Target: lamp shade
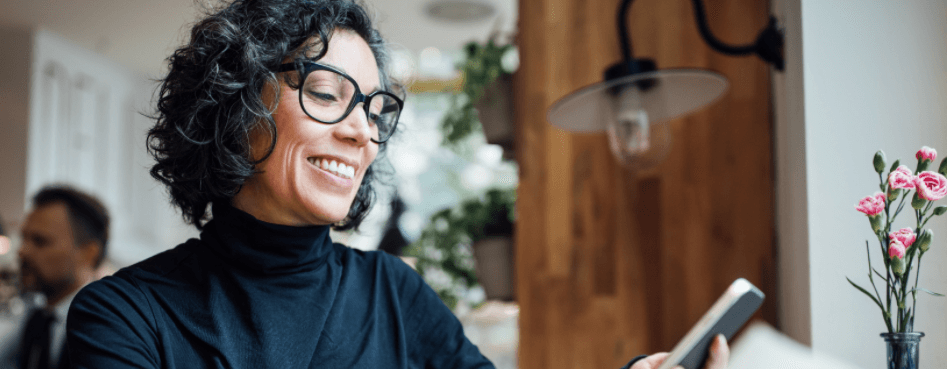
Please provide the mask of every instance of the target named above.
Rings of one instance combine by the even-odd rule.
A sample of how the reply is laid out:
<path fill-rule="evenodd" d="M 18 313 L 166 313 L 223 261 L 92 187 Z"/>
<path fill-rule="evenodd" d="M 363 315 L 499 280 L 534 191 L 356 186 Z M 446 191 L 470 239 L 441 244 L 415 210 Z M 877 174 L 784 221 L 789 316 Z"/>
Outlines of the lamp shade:
<path fill-rule="evenodd" d="M 657 71 L 635 74 L 595 84 L 576 91 L 556 101 L 548 111 L 547 118 L 552 125 L 567 131 L 590 133 L 606 131 L 608 120 L 618 115 L 622 97 L 639 99 L 640 108 L 647 114 L 650 124 L 658 124 L 687 114 L 700 109 L 716 101 L 726 92 L 728 85 L 726 78 L 715 72 L 691 69 L 666 69 Z M 637 89 L 636 96 L 623 96 L 622 92 Z"/>
<path fill-rule="evenodd" d="M 698 70 L 663 70 L 633 74 L 608 80 L 579 90 L 559 100 L 550 108 L 547 118 L 554 126 L 568 131 L 590 133 L 606 131 L 610 149 L 618 162 L 629 169 L 640 170 L 656 165 L 667 155 L 671 142 L 671 134 L 667 121 L 697 110 L 715 101 L 726 91 L 728 84 L 724 77 L 716 73 Z"/>

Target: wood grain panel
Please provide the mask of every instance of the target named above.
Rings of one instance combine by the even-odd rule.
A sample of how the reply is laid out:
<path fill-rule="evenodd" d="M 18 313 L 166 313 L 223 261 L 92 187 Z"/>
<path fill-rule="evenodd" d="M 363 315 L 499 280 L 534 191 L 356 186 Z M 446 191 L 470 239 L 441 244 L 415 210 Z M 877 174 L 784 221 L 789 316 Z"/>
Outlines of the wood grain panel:
<path fill-rule="evenodd" d="M 744 276 L 762 288 L 769 298 L 758 316 L 775 324 L 774 193 L 769 68 L 754 57 L 729 57 L 712 52 L 699 37 L 689 0 L 637 0 L 629 22 L 636 55 L 655 58 L 660 68 L 699 67 L 718 71 L 730 79 L 730 91 L 722 100 L 707 110 L 669 123 L 674 134 L 672 149 L 661 166 L 632 174 L 613 160 L 604 136 L 572 134 L 555 129 L 546 122 L 546 110 L 557 99 L 581 87 L 601 81 L 603 69 L 620 59 L 615 19 L 618 0 L 520 0 L 519 42 L 522 64 L 516 76 L 517 159 L 520 164 L 517 236 L 518 299 L 520 306 L 520 368 L 618 368 L 634 355 L 670 349 L 733 279 Z M 709 0 L 705 3 L 711 28 L 724 42 L 735 43 L 751 42 L 768 19 L 766 0 Z"/>

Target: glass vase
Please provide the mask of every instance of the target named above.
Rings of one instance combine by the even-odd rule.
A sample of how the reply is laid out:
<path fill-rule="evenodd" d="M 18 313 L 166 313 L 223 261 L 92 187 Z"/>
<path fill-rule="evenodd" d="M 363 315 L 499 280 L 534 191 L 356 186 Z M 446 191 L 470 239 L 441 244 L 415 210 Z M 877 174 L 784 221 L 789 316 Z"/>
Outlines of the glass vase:
<path fill-rule="evenodd" d="M 925 334 L 921 332 L 911 332 L 909 333 L 882 333 L 881 337 L 885 340 L 887 348 L 887 369 L 917 369 L 919 366 L 919 344 L 920 340 Z"/>

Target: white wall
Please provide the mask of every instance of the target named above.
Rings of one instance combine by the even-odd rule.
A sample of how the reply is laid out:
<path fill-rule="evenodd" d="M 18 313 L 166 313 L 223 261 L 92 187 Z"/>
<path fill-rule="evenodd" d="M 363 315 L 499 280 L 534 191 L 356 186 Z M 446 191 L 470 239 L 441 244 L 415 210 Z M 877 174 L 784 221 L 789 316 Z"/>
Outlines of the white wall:
<path fill-rule="evenodd" d="M 947 3 L 940 1 L 878 1 L 776 0 L 774 5 L 787 21 L 789 39 L 786 50 L 791 64 L 785 75 L 777 77 L 777 146 L 780 267 L 785 268 L 807 257 L 809 269 L 781 269 L 781 326 L 797 340 L 811 343 L 812 347 L 868 368 L 883 368 L 885 357 L 884 343 L 878 334 L 886 330 L 876 305 L 846 282 L 845 276 L 868 285 L 865 242 L 873 237 L 865 217 L 853 209 L 858 200 L 877 191 L 877 177 L 871 166 L 872 153 L 881 148 L 888 154 L 889 163 L 898 158 L 913 168 L 916 163 L 913 153 L 924 144 L 941 150 L 941 157 L 947 154 L 947 9 Z M 924 366 L 938 366 L 947 361 L 947 300 L 920 294 L 915 329 L 927 333 L 921 344 L 921 361 Z M 940 217 L 927 224 L 937 235 L 931 251 L 925 257 L 920 286 L 947 293 L 947 218 Z M 870 242 L 874 266 L 881 262 L 877 241 Z M 903 213 L 895 227 L 915 226 Z M 790 311 L 803 306 L 808 299 L 809 313 Z M 792 60 L 802 61 L 793 68 Z M 798 300 L 786 299 L 796 294 Z"/>
<path fill-rule="evenodd" d="M 0 159 L 0 212 L 0 224 L 8 235 L 18 232 L 19 221 L 23 216 L 26 196 L 25 191 L 26 180 L 24 175 L 27 165 L 27 141 L 29 106 L 29 92 L 24 86 L 28 86 L 31 74 L 31 54 L 33 47 L 32 36 L 24 30 L 0 29 L 0 49 L 7 52 L 0 52 Z"/>
<path fill-rule="evenodd" d="M 0 144 L 0 209 L 6 230 L 16 240 L 30 197 L 46 185 L 57 183 L 68 184 L 97 196 L 109 210 L 112 219 L 108 255 L 117 267 L 128 265 L 182 242 L 197 232 L 183 225 L 180 216 L 169 206 L 165 189 L 148 175 L 152 160 L 145 150 L 145 134 L 152 121 L 140 113 L 151 114 L 155 106 L 151 101 L 154 85 L 143 76 L 49 31 L 2 29 L 0 34 Z M 10 262 L 16 253 L 0 254 L 0 263 Z"/>

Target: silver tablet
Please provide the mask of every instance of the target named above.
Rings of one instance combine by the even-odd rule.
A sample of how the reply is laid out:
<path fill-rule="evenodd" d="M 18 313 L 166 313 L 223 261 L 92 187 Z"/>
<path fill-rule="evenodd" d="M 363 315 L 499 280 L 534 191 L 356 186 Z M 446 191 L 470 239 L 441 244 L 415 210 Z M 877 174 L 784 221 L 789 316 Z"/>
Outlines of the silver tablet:
<path fill-rule="evenodd" d="M 709 348 L 716 334 L 723 334 L 729 341 L 739 328 L 743 326 L 761 305 L 765 295 L 755 286 L 745 279 L 740 278 L 734 281 L 731 285 L 698 322 L 673 349 L 667 358 L 658 369 L 670 369 L 676 365 L 680 365 L 687 369 L 701 369 L 707 360 Z"/>

